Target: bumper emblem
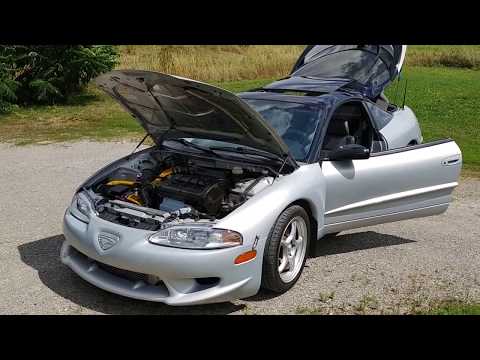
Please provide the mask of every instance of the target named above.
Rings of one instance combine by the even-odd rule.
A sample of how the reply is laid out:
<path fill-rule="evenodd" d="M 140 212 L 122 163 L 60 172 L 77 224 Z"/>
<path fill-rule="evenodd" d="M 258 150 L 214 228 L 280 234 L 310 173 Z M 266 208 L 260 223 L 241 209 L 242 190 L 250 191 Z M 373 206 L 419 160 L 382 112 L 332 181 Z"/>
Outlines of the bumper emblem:
<path fill-rule="evenodd" d="M 98 236 L 98 243 L 100 247 L 103 251 L 109 250 L 110 249 L 118 243 L 119 239 L 119 237 L 115 235 L 101 232 Z"/>

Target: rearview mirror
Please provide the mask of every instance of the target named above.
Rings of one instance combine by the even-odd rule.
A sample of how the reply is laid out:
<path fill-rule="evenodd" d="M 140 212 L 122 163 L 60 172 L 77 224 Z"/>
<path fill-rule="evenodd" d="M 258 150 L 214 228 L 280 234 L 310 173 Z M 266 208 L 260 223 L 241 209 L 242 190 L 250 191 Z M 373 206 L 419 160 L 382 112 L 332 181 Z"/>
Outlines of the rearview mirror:
<path fill-rule="evenodd" d="M 361 145 L 355 144 L 347 144 L 339 147 L 331 152 L 328 157 L 329 160 L 334 161 L 349 160 L 368 159 L 370 156 L 370 150 Z"/>

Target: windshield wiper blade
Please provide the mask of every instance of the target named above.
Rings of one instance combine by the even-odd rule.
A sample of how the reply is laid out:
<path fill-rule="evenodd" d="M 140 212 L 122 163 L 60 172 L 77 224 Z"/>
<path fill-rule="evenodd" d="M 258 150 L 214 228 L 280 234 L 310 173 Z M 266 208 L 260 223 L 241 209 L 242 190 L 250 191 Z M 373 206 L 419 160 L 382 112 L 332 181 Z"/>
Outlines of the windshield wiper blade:
<path fill-rule="evenodd" d="M 214 151 L 214 150 L 197 145 L 191 142 L 184 139 L 172 139 L 174 138 L 166 140 L 166 141 L 170 141 L 177 142 L 185 146 L 193 148 L 209 154 L 213 155 L 217 157 L 222 158 L 222 156 Z"/>
<path fill-rule="evenodd" d="M 279 161 L 283 161 L 283 159 L 279 156 L 262 151 L 261 150 L 249 149 L 240 146 L 234 147 L 225 146 L 223 147 L 220 146 L 216 147 L 210 147 L 209 149 L 213 150 L 226 151 L 242 154 L 248 155 L 252 155 L 261 156 L 270 159 L 278 160 Z"/>

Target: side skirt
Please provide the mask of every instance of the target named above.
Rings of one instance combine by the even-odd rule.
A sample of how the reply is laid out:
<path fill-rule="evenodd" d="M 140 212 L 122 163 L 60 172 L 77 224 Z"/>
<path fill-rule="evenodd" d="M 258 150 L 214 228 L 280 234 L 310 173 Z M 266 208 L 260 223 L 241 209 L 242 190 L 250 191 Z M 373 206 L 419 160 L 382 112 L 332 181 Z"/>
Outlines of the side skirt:
<path fill-rule="evenodd" d="M 440 204 L 417 209 L 370 217 L 349 221 L 333 223 L 324 226 L 323 234 L 333 233 L 346 230 L 392 222 L 400 221 L 410 219 L 442 214 L 447 210 L 449 203 Z"/>

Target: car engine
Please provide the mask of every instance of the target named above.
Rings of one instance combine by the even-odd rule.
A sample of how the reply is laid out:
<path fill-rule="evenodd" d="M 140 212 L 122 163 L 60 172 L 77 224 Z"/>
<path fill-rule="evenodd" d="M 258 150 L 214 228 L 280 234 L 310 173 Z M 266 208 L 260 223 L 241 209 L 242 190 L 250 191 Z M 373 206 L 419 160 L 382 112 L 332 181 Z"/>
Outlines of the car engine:
<path fill-rule="evenodd" d="M 205 222 L 214 221 L 227 215 L 261 190 L 272 184 L 274 178 L 268 169 L 258 166 L 226 161 L 221 161 L 182 155 L 169 152 L 153 151 L 115 169 L 104 176 L 89 188 L 90 196 L 94 200 L 95 210 L 102 219 L 131 227 L 155 231 L 167 224 L 196 221 Z"/>

